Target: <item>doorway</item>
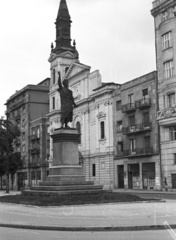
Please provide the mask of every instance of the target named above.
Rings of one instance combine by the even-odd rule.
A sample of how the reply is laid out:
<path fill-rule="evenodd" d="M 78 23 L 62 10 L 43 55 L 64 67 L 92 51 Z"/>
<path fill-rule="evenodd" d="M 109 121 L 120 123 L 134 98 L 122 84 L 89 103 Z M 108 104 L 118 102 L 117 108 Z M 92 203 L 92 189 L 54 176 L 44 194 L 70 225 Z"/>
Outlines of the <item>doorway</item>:
<path fill-rule="evenodd" d="M 124 188 L 124 166 L 122 165 L 117 166 L 118 170 L 117 168 L 118 176 L 118 188 Z"/>
<path fill-rule="evenodd" d="M 172 174 L 172 188 L 175 189 L 176 189 L 176 174 Z"/>

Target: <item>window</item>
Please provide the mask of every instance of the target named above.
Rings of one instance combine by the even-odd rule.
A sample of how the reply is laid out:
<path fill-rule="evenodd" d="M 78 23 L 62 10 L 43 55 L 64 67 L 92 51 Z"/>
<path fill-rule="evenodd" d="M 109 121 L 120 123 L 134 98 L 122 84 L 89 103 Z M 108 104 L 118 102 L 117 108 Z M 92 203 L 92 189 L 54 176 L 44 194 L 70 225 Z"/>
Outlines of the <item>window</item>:
<path fill-rule="evenodd" d="M 166 79 L 172 77 L 174 73 L 173 63 L 172 59 L 171 61 L 165 62 L 164 65 L 164 69 L 165 77 Z"/>
<path fill-rule="evenodd" d="M 171 141 L 175 141 L 176 139 L 176 126 L 172 126 L 174 127 L 170 127 L 170 137 Z"/>
<path fill-rule="evenodd" d="M 145 90 L 142 90 L 143 99 L 146 100 L 144 99 L 148 99 L 148 89 L 143 89 Z"/>
<path fill-rule="evenodd" d="M 144 140 L 145 148 L 148 149 L 150 148 L 150 136 L 146 136 L 145 138 L 144 136 Z"/>
<path fill-rule="evenodd" d="M 121 110 L 121 101 L 116 101 L 116 111 Z"/>
<path fill-rule="evenodd" d="M 168 14 L 166 10 L 163 14 L 163 21 L 166 21 L 168 18 Z"/>
<path fill-rule="evenodd" d="M 22 152 L 24 153 L 26 150 L 26 146 L 24 144 L 22 147 Z"/>
<path fill-rule="evenodd" d="M 143 120 L 144 126 L 148 126 L 150 121 L 149 112 L 144 112 L 143 115 Z"/>
<path fill-rule="evenodd" d="M 22 122 L 22 127 L 25 127 L 25 119 L 23 119 Z"/>
<path fill-rule="evenodd" d="M 176 15 L 176 6 L 174 6 L 173 11 L 173 17 L 175 17 Z"/>
<path fill-rule="evenodd" d="M 41 171 L 37 171 L 37 180 L 41 180 Z"/>
<path fill-rule="evenodd" d="M 40 136 L 40 129 L 41 128 L 37 127 L 37 132 L 36 130 L 37 134 L 38 139 Z"/>
<path fill-rule="evenodd" d="M 117 121 L 117 132 L 121 132 L 122 130 L 122 121 Z"/>
<path fill-rule="evenodd" d="M 118 142 L 117 145 L 117 151 L 120 153 L 124 152 L 123 151 L 123 142 Z"/>
<path fill-rule="evenodd" d="M 55 77 L 55 69 L 53 69 L 52 74 L 53 79 L 53 83 L 54 85 L 56 80 Z"/>
<path fill-rule="evenodd" d="M 133 115 L 134 116 L 129 116 L 129 125 L 131 126 L 135 126 L 135 116 Z"/>
<path fill-rule="evenodd" d="M 55 97 L 52 97 L 52 107 L 54 111 L 55 108 Z"/>
<path fill-rule="evenodd" d="M 81 134 L 81 126 L 80 122 L 77 122 L 76 124 L 76 128 L 78 131 L 78 133 Z M 81 135 L 80 135 L 78 141 L 79 144 L 81 144 Z"/>
<path fill-rule="evenodd" d="M 22 140 L 25 140 L 25 132 L 23 132 L 22 135 Z"/>
<path fill-rule="evenodd" d="M 100 135 L 101 133 L 100 138 L 103 139 L 105 138 L 105 130 L 104 121 L 101 121 L 100 124 Z"/>
<path fill-rule="evenodd" d="M 35 180 L 35 171 L 32 171 L 31 174 L 31 179 L 34 180 Z"/>
<path fill-rule="evenodd" d="M 68 67 L 65 68 L 65 72 L 66 74 L 69 68 L 70 67 Z"/>
<path fill-rule="evenodd" d="M 23 172 L 23 180 L 27 180 L 27 172 Z"/>
<path fill-rule="evenodd" d="M 136 153 L 136 144 L 135 139 L 130 139 L 130 149 L 132 154 L 135 153 Z"/>
<path fill-rule="evenodd" d="M 168 95 L 168 107 L 171 107 L 175 106 L 175 93 L 172 93 Z"/>
<path fill-rule="evenodd" d="M 130 94 L 129 96 L 128 94 L 128 102 L 130 103 L 134 103 L 134 94 Z"/>
<path fill-rule="evenodd" d="M 171 47 L 172 43 L 171 45 L 171 41 L 172 37 L 171 32 L 169 32 L 165 33 L 162 37 L 162 49 L 164 50 L 170 47 Z"/>
<path fill-rule="evenodd" d="M 174 153 L 174 163 L 176 166 L 176 153 Z"/>
<path fill-rule="evenodd" d="M 96 175 L 96 164 L 92 164 L 92 176 L 95 177 Z"/>

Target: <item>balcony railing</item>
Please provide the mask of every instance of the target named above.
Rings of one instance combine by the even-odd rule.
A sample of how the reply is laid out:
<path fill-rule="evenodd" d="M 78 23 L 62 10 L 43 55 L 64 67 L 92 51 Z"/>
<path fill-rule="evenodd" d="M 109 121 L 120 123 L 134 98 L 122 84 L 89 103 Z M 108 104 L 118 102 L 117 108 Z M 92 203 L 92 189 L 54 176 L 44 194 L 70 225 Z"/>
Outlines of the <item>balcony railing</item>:
<path fill-rule="evenodd" d="M 34 161 L 29 163 L 29 167 L 32 167 L 30 168 L 35 167 L 48 167 L 49 165 L 49 163 L 45 161 L 44 162 L 40 161 L 38 161 L 40 162 Z"/>
<path fill-rule="evenodd" d="M 137 124 L 132 126 L 126 127 L 123 128 L 123 133 L 124 135 L 135 134 L 148 131 L 151 131 L 151 123 L 149 122 L 145 122 L 147 123 Z"/>
<path fill-rule="evenodd" d="M 149 98 L 145 99 L 142 99 L 135 102 L 136 106 L 136 108 L 141 109 L 147 108 L 151 106 L 151 99 Z"/>
<path fill-rule="evenodd" d="M 30 151 L 31 154 L 40 154 L 40 148 L 31 148 Z"/>
<path fill-rule="evenodd" d="M 145 147 L 141 148 L 137 148 L 132 150 L 131 149 L 125 150 L 123 152 L 123 156 L 125 157 L 129 156 L 127 157 L 132 157 L 144 155 L 144 156 L 147 155 L 152 155 L 153 153 L 153 148 L 151 147 Z"/>
<path fill-rule="evenodd" d="M 34 135 L 30 135 L 30 139 L 32 140 L 39 139 L 41 137 L 39 135 L 35 134 Z"/>
<path fill-rule="evenodd" d="M 24 100 L 21 100 L 15 103 L 12 103 L 14 104 L 10 106 L 10 110 L 12 110 L 19 107 L 27 102 L 25 101 L 27 100 L 22 99 Z"/>
<path fill-rule="evenodd" d="M 128 112 L 132 112 L 136 110 L 136 108 L 135 103 L 129 103 L 125 105 L 122 105 L 122 111 L 123 113 Z"/>

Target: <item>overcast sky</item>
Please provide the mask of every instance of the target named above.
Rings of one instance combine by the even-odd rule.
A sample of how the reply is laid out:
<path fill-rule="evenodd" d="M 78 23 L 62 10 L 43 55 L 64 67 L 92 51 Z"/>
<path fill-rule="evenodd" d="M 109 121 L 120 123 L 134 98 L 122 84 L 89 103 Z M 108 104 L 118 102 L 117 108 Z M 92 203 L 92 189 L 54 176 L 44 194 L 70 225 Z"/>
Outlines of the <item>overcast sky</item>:
<path fill-rule="evenodd" d="M 154 25 L 154 20 L 150 12 L 152 8 L 152 0 L 67 0 L 67 4 L 72 21 L 71 32 L 71 38 L 76 40 L 76 46 L 79 53 L 81 63 L 91 66 L 91 71 L 99 69 L 103 82 L 111 82 L 122 83 L 126 82 L 150 72 L 156 69 L 155 58 Z M 48 61 L 51 42 L 55 41 L 55 22 L 59 6 L 60 0 L 0 0 L 0 87 L 1 91 L 0 100 L 0 116 L 4 115 L 5 108 L 4 104 L 10 96 L 28 84 L 37 84 L 41 81 L 50 76 L 50 65 Z"/>

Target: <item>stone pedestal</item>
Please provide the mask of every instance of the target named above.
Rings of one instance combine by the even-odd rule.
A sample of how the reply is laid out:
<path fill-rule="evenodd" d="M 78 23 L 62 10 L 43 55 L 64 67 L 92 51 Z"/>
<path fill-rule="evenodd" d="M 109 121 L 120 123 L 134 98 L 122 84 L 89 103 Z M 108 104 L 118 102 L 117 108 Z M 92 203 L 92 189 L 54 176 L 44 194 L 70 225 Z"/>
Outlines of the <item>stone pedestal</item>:
<path fill-rule="evenodd" d="M 78 143 L 79 135 L 77 129 L 56 129 L 54 133 L 51 136 L 53 140 L 53 164 L 49 168 L 49 176 L 47 177 L 47 181 L 41 182 L 40 181 L 39 186 L 31 187 L 31 189 L 22 192 L 26 195 L 56 195 L 69 194 L 92 193 L 99 193 L 103 191 L 103 185 L 96 185 L 91 181 L 85 181 L 85 177 L 83 174 L 83 169 L 81 165 L 79 165 Z"/>
<path fill-rule="evenodd" d="M 73 181 L 70 179 L 85 181 L 85 179 L 83 175 L 83 170 L 81 165 L 79 165 L 78 143 L 78 140 L 80 135 L 76 129 L 69 128 L 71 129 L 59 128 L 61 129 L 56 129 L 51 137 L 52 137 L 53 141 L 53 166 L 49 168 L 49 175 L 48 177 L 49 181 L 59 180 L 63 180 L 67 179 L 69 181 Z"/>

